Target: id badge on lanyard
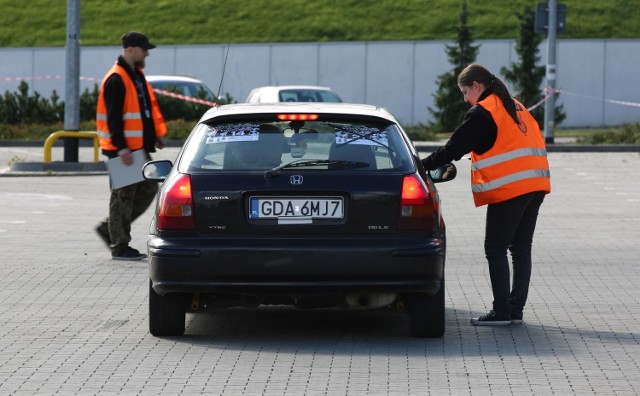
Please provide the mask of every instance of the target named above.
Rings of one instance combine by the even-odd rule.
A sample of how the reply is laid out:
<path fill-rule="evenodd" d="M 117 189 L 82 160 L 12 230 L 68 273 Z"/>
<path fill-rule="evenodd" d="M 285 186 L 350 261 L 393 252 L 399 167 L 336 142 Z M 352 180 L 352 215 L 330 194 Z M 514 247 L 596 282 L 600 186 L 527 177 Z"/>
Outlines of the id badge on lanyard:
<path fill-rule="evenodd" d="M 139 99 L 139 102 L 141 106 L 144 110 L 144 114 L 146 118 L 151 118 L 151 116 L 146 96 L 143 82 L 136 76 L 135 81 L 137 91 Z"/>

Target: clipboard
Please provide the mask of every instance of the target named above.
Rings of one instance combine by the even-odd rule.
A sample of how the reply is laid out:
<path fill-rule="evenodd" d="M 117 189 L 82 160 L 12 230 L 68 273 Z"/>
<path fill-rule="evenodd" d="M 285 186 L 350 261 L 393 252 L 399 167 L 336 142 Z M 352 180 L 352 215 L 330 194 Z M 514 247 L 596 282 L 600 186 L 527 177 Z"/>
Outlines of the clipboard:
<path fill-rule="evenodd" d="M 143 150 L 132 151 L 133 159 L 133 163 L 129 166 L 124 165 L 120 157 L 116 157 L 108 160 L 106 164 L 110 176 L 111 186 L 112 189 L 117 189 L 131 185 L 145 180 L 142 173 L 142 167 L 147 161 L 146 154 Z"/>

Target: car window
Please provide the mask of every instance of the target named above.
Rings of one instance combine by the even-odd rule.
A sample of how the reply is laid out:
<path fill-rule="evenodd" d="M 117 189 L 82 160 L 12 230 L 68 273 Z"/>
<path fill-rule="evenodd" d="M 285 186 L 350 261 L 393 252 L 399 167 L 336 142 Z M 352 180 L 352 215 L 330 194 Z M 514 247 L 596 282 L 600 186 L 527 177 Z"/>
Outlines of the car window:
<path fill-rule="evenodd" d="M 322 90 L 305 90 L 297 89 L 295 90 L 281 90 L 279 93 L 279 101 L 282 102 L 342 102 L 342 100 L 335 94 L 330 91 Z"/>
<path fill-rule="evenodd" d="M 214 100 L 215 96 L 211 90 L 205 85 L 201 83 L 177 81 L 157 81 L 149 83 L 155 88 L 172 92 L 176 91 L 182 95 L 210 100 Z"/>
<path fill-rule="evenodd" d="M 318 95 L 320 96 L 322 102 L 342 102 L 341 98 L 337 96 L 337 95 L 330 91 L 318 91 Z"/>
<path fill-rule="evenodd" d="M 185 152 L 180 161 L 179 168 L 181 172 L 240 171 L 263 171 L 296 162 L 310 170 L 370 172 L 400 170 L 408 170 L 414 168 L 409 152 L 399 131 L 394 124 L 376 123 L 346 122 L 342 120 L 311 121 L 303 122 L 284 122 L 265 119 L 261 121 L 241 122 L 230 122 L 219 124 L 199 124 L 186 144 Z"/>
<path fill-rule="evenodd" d="M 299 95 L 297 91 L 280 91 L 279 94 L 279 101 L 282 102 L 299 102 L 301 101 L 299 97 Z"/>

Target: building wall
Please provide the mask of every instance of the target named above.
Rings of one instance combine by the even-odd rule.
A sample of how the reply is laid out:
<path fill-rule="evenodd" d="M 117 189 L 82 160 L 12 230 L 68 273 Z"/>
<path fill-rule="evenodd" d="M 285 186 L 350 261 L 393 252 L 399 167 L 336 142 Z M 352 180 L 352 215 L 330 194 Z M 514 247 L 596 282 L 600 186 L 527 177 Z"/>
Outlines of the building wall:
<path fill-rule="evenodd" d="M 306 84 L 330 86 L 347 102 L 361 102 L 388 107 L 404 124 L 411 125 L 430 122 L 428 108 L 433 107 L 433 94 L 437 89 L 437 76 L 451 70 L 445 51 L 446 41 L 391 41 L 387 42 L 344 42 L 202 45 L 168 45 L 155 48 L 147 60 L 146 74 L 188 74 L 202 79 L 216 92 L 220 86 L 221 95 L 228 93 L 238 101 L 243 101 L 252 88 L 263 85 Z M 640 91 L 633 71 L 640 62 L 640 39 L 585 40 L 557 40 L 557 74 L 556 87 L 562 91 L 557 103 L 563 105 L 568 118 L 558 127 L 598 127 L 640 122 Z M 0 93 L 16 90 L 21 79 L 26 79 L 31 89 L 48 98 L 55 88 L 59 96 L 64 97 L 65 48 L 0 48 Z M 122 50 L 116 46 L 88 47 L 81 47 L 81 90 L 92 89 Z M 474 43 L 481 46 L 476 60 L 498 75 L 501 67 L 517 61 L 514 40 L 478 40 Z M 546 40 L 540 47 L 541 66 L 546 63 Z"/>

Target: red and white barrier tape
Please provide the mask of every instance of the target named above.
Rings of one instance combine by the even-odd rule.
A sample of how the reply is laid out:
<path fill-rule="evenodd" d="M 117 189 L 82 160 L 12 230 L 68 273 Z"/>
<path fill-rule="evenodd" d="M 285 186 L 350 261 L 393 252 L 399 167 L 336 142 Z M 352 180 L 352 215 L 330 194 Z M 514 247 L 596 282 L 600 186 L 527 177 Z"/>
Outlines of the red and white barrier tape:
<path fill-rule="evenodd" d="M 27 80 L 25 81 L 34 80 L 42 80 L 59 79 L 63 79 L 64 77 L 65 76 L 57 75 L 50 75 L 49 76 L 45 76 L 23 77 L 0 77 L 0 81 L 18 81 Z"/>
<path fill-rule="evenodd" d="M 153 88 L 153 91 L 162 95 L 163 95 L 175 98 L 200 104 L 211 106 L 213 107 L 218 105 L 217 103 L 198 98 L 183 95 L 168 91 L 155 88 Z"/>
<path fill-rule="evenodd" d="M 552 93 L 560 93 L 572 96 L 604 101 L 604 102 L 634 107 L 640 107 L 640 103 L 603 98 L 576 93 L 559 89 L 555 89 L 550 87 L 544 87 L 545 97 L 527 109 L 531 111 L 540 106 L 548 100 Z M 154 92 L 163 95 L 183 100 L 210 106 L 217 106 L 217 103 L 205 100 L 154 88 Z M 65 77 L 61 75 L 50 75 L 46 76 L 22 77 L 0 77 L 0 81 L 17 81 L 64 79 Z M 100 79 L 92 77 L 81 77 L 78 79 L 85 81 L 101 81 Z"/>
<path fill-rule="evenodd" d="M 550 96 L 550 95 L 546 94 L 545 97 L 532 106 L 527 109 L 530 112 L 538 107 L 547 101 Z"/>

